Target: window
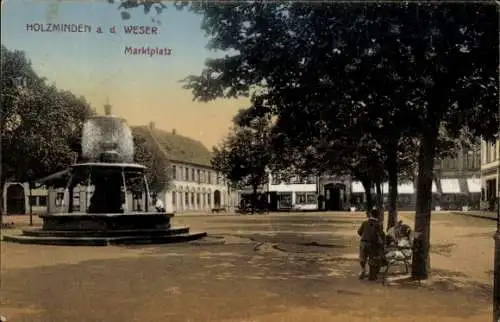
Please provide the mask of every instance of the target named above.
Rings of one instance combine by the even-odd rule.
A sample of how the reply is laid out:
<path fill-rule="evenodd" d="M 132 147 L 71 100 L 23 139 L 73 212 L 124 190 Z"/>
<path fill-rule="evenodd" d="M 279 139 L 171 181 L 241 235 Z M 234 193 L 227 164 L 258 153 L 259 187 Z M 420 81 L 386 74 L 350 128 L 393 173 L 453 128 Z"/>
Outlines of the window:
<path fill-rule="evenodd" d="M 279 195 L 279 207 L 282 208 L 291 208 L 292 206 L 292 193 L 282 193 L 280 194 Z"/>
<path fill-rule="evenodd" d="M 37 204 L 37 196 L 30 196 L 29 198 L 29 202 L 31 206 L 36 206 Z"/>
<path fill-rule="evenodd" d="M 172 167 L 172 177 L 174 180 L 177 179 L 177 168 L 174 164 Z"/>
<path fill-rule="evenodd" d="M 62 192 L 57 192 L 56 197 L 56 198 L 55 202 L 56 206 L 62 206 L 64 199 L 64 193 Z"/>
<path fill-rule="evenodd" d="M 480 169 L 478 168 L 480 168 L 481 160 L 481 155 L 480 151 L 478 151 L 474 153 L 474 168 Z"/>
<path fill-rule="evenodd" d="M 211 171 L 207 171 L 208 183 L 208 184 L 212 184 L 212 173 Z"/>
<path fill-rule="evenodd" d="M 317 197 L 316 193 L 309 193 L 308 192 L 307 197 L 306 203 L 309 204 L 316 204 L 317 202 Z"/>
<path fill-rule="evenodd" d="M 185 170 L 185 174 L 184 179 L 185 181 L 189 181 L 189 170 L 186 166 Z"/>
<path fill-rule="evenodd" d="M 306 204 L 306 193 L 296 193 L 296 198 L 295 203 L 298 204 Z"/>
<path fill-rule="evenodd" d="M 185 192 L 185 203 L 184 201 L 185 205 L 187 205 L 189 204 L 189 193 L 187 192 Z"/>
<path fill-rule="evenodd" d="M 197 193 L 196 196 L 196 202 L 199 207 L 201 203 L 201 198 L 200 193 Z"/>
<path fill-rule="evenodd" d="M 195 203 L 195 194 L 193 191 L 191 194 L 191 205 L 194 205 Z"/>
<path fill-rule="evenodd" d="M 47 196 L 39 196 L 39 206 L 47 206 Z"/>
<path fill-rule="evenodd" d="M 295 203 L 298 204 L 302 205 L 307 204 L 316 204 L 317 202 L 317 198 L 316 193 L 312 193 L 298 192 L 300 193 L 296 193 L 296 198 Z"/>
<path fill-rule="evenodd" d="M 486 153 L 485 151 L 486 158 L 485 163 L 487 163 L 491 162 L 491 144 L 488 142 L 485 143 Z"/>
<path fill-rule="evenodd" d="M 73 209 L 71 210 L 76 211 L 80 211 L 80 197 L 79 193 L 75 193 L 73 196 Z"/>
<path fill-rule="evenodd" d="M 207 204 L 210 205 L 211 205 L 211 193 L 207 193 Z"/>
<path fill-rule="evenodd" d="M 201 179 L 200 174 L 201 172 L 198 168 L 197 173 L 197 179 L 198 183 L 201 183 Z"/>
<path fill-rule="evenodd" d="M 176 200 L 177 192 L 173 191 L 172 194 L 172 205 L 176 206 L 174 205 L 176 205 Z"/>

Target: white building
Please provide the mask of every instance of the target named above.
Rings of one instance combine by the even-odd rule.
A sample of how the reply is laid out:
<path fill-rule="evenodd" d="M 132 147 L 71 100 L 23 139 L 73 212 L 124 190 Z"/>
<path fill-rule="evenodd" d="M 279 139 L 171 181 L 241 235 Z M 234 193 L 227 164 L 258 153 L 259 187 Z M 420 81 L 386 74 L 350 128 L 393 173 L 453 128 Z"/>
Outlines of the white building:
<path fill-rule="evenodd" d="M 132 128 L 135 133 L 138 132 L 151 138 L 158 146 L 170 163 L 170 167 L 171 179 L 168 187 L 157 195 L 164 203 L 167 212 L 196 212 L 209 211 L 214 208 L 228 208 L 236 206 L 238 202 L 236 194 L 230 191 L 229 187 L 221 175 L 211 168 L 210 164 L 211 158 L 211 152 L 200 142 L 177 134 L 175 130 L 169 132 L 156 128 L 153 122 L 149 126 L 135 127 Z"/>
<path fill-rule="evenodd" d="M 302 210 L 318 210 L 318 205 L 317 182 L 316 177 L 313 176 L 305 178 L 293 177 L 285 182 L 280 180 L 277 176 L 269 175 L 268 185 L 266 190 L 269 192 L 269 200 L 272 209 L 281 210 L 287 209 Z"/>

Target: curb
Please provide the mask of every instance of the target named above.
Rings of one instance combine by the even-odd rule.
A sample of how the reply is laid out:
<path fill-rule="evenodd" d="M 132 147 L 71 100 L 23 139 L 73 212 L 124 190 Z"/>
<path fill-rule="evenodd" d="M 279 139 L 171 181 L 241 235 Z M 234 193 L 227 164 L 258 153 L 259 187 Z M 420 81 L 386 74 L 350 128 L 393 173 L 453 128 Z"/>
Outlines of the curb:
<path fill-rule="evenodd" d="M 475 214 L 460 212 L 452 212 L 452 214 L 459 215 L 463 216 L 472 217 L 489 220 L 493 221 L 497 221 L 497 218 L 493 217 L 487 215 Z"/>

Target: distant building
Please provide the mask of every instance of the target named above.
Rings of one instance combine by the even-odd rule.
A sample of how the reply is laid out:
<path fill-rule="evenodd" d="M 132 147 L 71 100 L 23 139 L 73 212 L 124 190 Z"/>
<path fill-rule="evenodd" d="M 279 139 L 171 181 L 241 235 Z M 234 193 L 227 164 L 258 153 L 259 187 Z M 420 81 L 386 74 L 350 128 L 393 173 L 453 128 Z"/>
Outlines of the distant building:
<path fill-rule="evenodd" d="M 236 206 L 238 202 L 236 194 L 230 190 L 229 186 L 220 173 L 218 173 L 210 166 L 211 152 L 200 142 L 178 134 L 174 131 L 170 132 L 155 128 L 154 122 L 148 126 L 131 127 L 134 132 L 150 138 L 158 146 L 170 163 L 170 167 L 171 179 L 168 187 L 157 196 L 164 202 L 167 212 L 173 211 L 177 212 L 208 211 L 214 208 L 231 207 Z"/>
<path fill-rule="evenodd" d="M 444 210 L 462 210 L 466 208 L 478 210 L 480 206 L 481 190 L 480 176 L 481 162 L 481 152 L 480 145 L 478 144 L 470 149 L 464 149 L 460 151 L 456 157 L 445 158 L 436 162 L 434 174 L 435 173 L 436 192 L 434 194 L 433 203 L 434 207 L 439 207 Z"/>
<path fill-rule="evenodd" d="M 498 176 L 498 169 L 500 165 L 500 140 L 495 141 L 497 142 L 491 143 L 484 141 L 481 142 L 481 203 L 481 209 L 493 211 L 498 207 L 496 200 L 499 196 L 500 184 L 500 179 Z"/>
<path fill-rule="evenodd" d="M 268 184 L 266 189 L 269 194 L 270 209 L 275 210 L 318 210 L 318 202 L 317 179 L 315 176 L 301 177 L 296 176 L 286 180 L 282 180 L 276 175 L 269 174 Z"/>
<path fill-rule="evenodd" d="M 30 212 L 30 206 L 32 212 L 36 214 L 45 213 L 47 209 L 48 191 L 43 187 L 39 187 L 29 190 L 29 183 L 13 182 L 6 182 L 2 195 L 2 199 L 4 214 L 10 215 L 19 214 L 26 214 Z"/>
<path fill-rule="evenodd" d="M 271 210 L 327 210 L 336 211 L 354 208 L 358 210 L 366 208 L 366 197 L 364 188 L 361 182 L 354 180 L 348 176 L 328 176 L 301 178 L 296 177 L 284 181 L 275 176 L 270 175 L 269 182 L 262 190 L 269 194 L 268 198 Z M 473 149 L 460 151 L 456 156 L 436 161 L 432 186 L 433 198 L 432 203 L 433 209 L 450 210 L 478 209 L 481 195 L 480 170 L 480 146 L 476 145 Z M 399 180 L 398 189 L 398 210 L 414 210 L 416 199 L 416 181 Z M 384 197 L 384 202 L 387 206 L 389 188 L 387 181 L 380 186 Z M 375 200 L 376 192 L 374 188 L 372 194 Z"/>

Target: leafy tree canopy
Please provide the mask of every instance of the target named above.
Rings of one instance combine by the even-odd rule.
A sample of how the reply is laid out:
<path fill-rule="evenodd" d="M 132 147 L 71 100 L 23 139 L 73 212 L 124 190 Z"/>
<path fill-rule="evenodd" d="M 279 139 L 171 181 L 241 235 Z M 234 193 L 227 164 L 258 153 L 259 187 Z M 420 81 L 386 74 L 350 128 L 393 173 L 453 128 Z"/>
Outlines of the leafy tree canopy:
<path fill-rule="evenodd" d="M 326 4 L 319 6 L 294 2 L 237 2 L 221 6 L 201 5 L 193 9 L 204 16 L 203 28 L 210 37 L 209 48 L 227 52 L 226 57 L 207 60 L 201 75 L 186 78 L 186 88 L 191 89 L 195 99 L 206 101 L 224 97 L 251 96 L 258 114 L 272 113 L 278 117 L 277 125 L 284 134 L 283 142 L 295 144 L 312 140 L 313 156 L 325 146 L 323 164 L 335 156 L 335 147 L 343 146 L 337 152 L 352 159 L 353 154 L 344 152 L 344 148 L 359 149 L 367 143 L 362 158 L 370 158 L 373 153 L 396 151 L 403 138 L 418 140 L 418 176 L 416 228 L 421 243 L 414 258 L 414 276 L 427 277 L 425 263 L 428 257 L 432 171 L 441 128 L 452 139 L 458 138 L 465 128 L 474 137 L 492 138 L 498 134 L 498 13 L 495 3 L 467 4 L 462 3 Z"/>
<path fill-rule="evenodd" d="M 133 131 L 133 135 L 135 151 L 134 157 L 136 162 L 147 167 L 146 172 L 146 177 L 148 181 L 150 191 L 154 193 L 159 193 L 163 191 L 168 187 L 171 178 L 170 171 L 170 164 L 163 152 L 153 139 L 145 133 L 138 131 Z"/>
<path fill-rule="evenodd" d="M 245 121 L 247 110 L 242 110 L 234 117 L 235 126 L 229 134 L 219 146 L 214 148 L 212 166 L 223 174 L 235 187 L 251 187 L 255 191 L 262 184 L 266 183 L 268 178 L 267 171 L 272 159 L 271 138 L 271 131 L 270 120 L 266 117 L 251 119 L 247 124 Z"/>
<path fill-rule="evenodd" d="M 84 119 L 94 112 L 83 97 L 78 98 L 70 92 L 58 90 L 55 86 L 50 86 L 34 72 L 30 62 L 22 51 L 10 51 L 2 45 L 1 50 L 2 72 L 3 70 L 1 99 L 2 109 L 1 123 L 2 147 L 2 170 L 1 179 L 2 187 L 6 180 L 31 181 L 60 170 L 64 169 L 76 160 L 80 151 L 78 146 Z"/>

